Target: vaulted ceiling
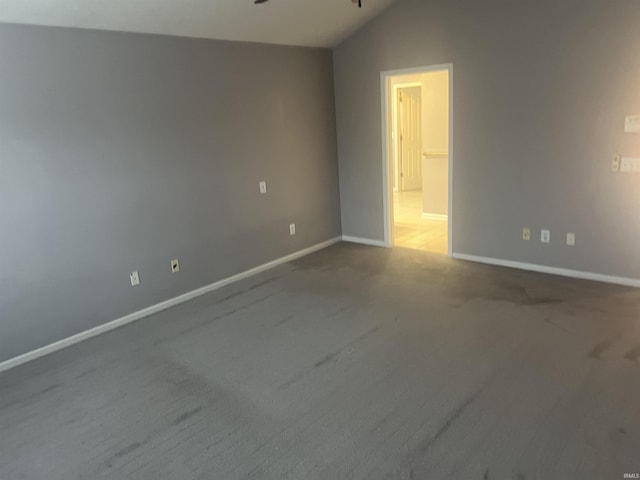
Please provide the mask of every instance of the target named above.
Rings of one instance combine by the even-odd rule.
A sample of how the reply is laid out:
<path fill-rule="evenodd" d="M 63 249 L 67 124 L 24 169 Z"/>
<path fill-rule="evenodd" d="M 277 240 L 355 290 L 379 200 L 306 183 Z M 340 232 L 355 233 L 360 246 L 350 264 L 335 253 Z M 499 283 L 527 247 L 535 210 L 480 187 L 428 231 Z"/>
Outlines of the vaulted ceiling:
<path fill-rule="evenodd" d="M 362 0 L 362 9 L 350 0 L 272 0 L 257 6 L 253 0 L 0 0 L 0 22 L 57 26 L 148 33 L 302 46 L 332 47 L 338 44 L 361 26 L 397 0 Z"/>

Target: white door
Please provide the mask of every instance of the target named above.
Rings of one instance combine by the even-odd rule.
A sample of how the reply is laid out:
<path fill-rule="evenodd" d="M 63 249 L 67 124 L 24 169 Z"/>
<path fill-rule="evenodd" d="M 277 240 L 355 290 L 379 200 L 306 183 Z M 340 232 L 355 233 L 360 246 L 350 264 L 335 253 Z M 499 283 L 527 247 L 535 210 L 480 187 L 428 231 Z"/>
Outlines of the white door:
<path fill-rule="evenodd" d="M 402 191 L 413 190 L 420 190 L 422 187 L 422 173 L 421 110 L 421 87 L 408 87 L 399 89 L 399 114 L 398 125 L 399 129 L 400 183 L 400 188 Z"/>

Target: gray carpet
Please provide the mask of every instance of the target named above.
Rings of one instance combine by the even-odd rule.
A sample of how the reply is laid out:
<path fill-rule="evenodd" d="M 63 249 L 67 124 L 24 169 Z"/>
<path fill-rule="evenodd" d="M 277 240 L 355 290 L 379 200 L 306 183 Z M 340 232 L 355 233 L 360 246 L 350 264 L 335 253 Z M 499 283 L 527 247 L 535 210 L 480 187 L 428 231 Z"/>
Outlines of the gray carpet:
<path fill-rule="evenodd" d="M 238 478 L 295 479 L 622 479 L 624 473 L 640 472 L 640 291 L 633 289 L 461 262 L 410 250 L 367 248 L 343 243 L 0 375 L 0 479 L 234 479 Z"/>

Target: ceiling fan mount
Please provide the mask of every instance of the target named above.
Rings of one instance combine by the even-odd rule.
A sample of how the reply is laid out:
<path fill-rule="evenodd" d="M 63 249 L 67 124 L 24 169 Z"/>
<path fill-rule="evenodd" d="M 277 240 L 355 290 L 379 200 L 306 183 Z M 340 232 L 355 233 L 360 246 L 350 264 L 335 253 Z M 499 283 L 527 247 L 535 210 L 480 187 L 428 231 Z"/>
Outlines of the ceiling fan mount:
<path fill-rule="evenodd" d="M 359 8 L 363 7 L 362 6 L 362 0 L 351 0 L 352 3 L 355 4 L 357 3 Z M 254 0 L 254 4 L 259 5 L 257 4 L 262 4 L 267 2 L 270 0 Z"/>

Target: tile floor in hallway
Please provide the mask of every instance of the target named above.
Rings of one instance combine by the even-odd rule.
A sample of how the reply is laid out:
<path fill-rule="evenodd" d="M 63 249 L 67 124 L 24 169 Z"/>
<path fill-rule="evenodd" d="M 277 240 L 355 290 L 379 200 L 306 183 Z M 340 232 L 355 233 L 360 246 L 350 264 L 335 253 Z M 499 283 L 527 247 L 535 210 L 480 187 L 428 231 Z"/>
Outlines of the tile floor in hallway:
<path fill-rule="evenodd" d="M 394 192 L 394 245 L 396 246 L 426 251 L 436 253 L 447 254 L 448 246 L 448 225 L 446 221 L 422 219 L 422 191 L 406 191 L 404 192 Z"/>

